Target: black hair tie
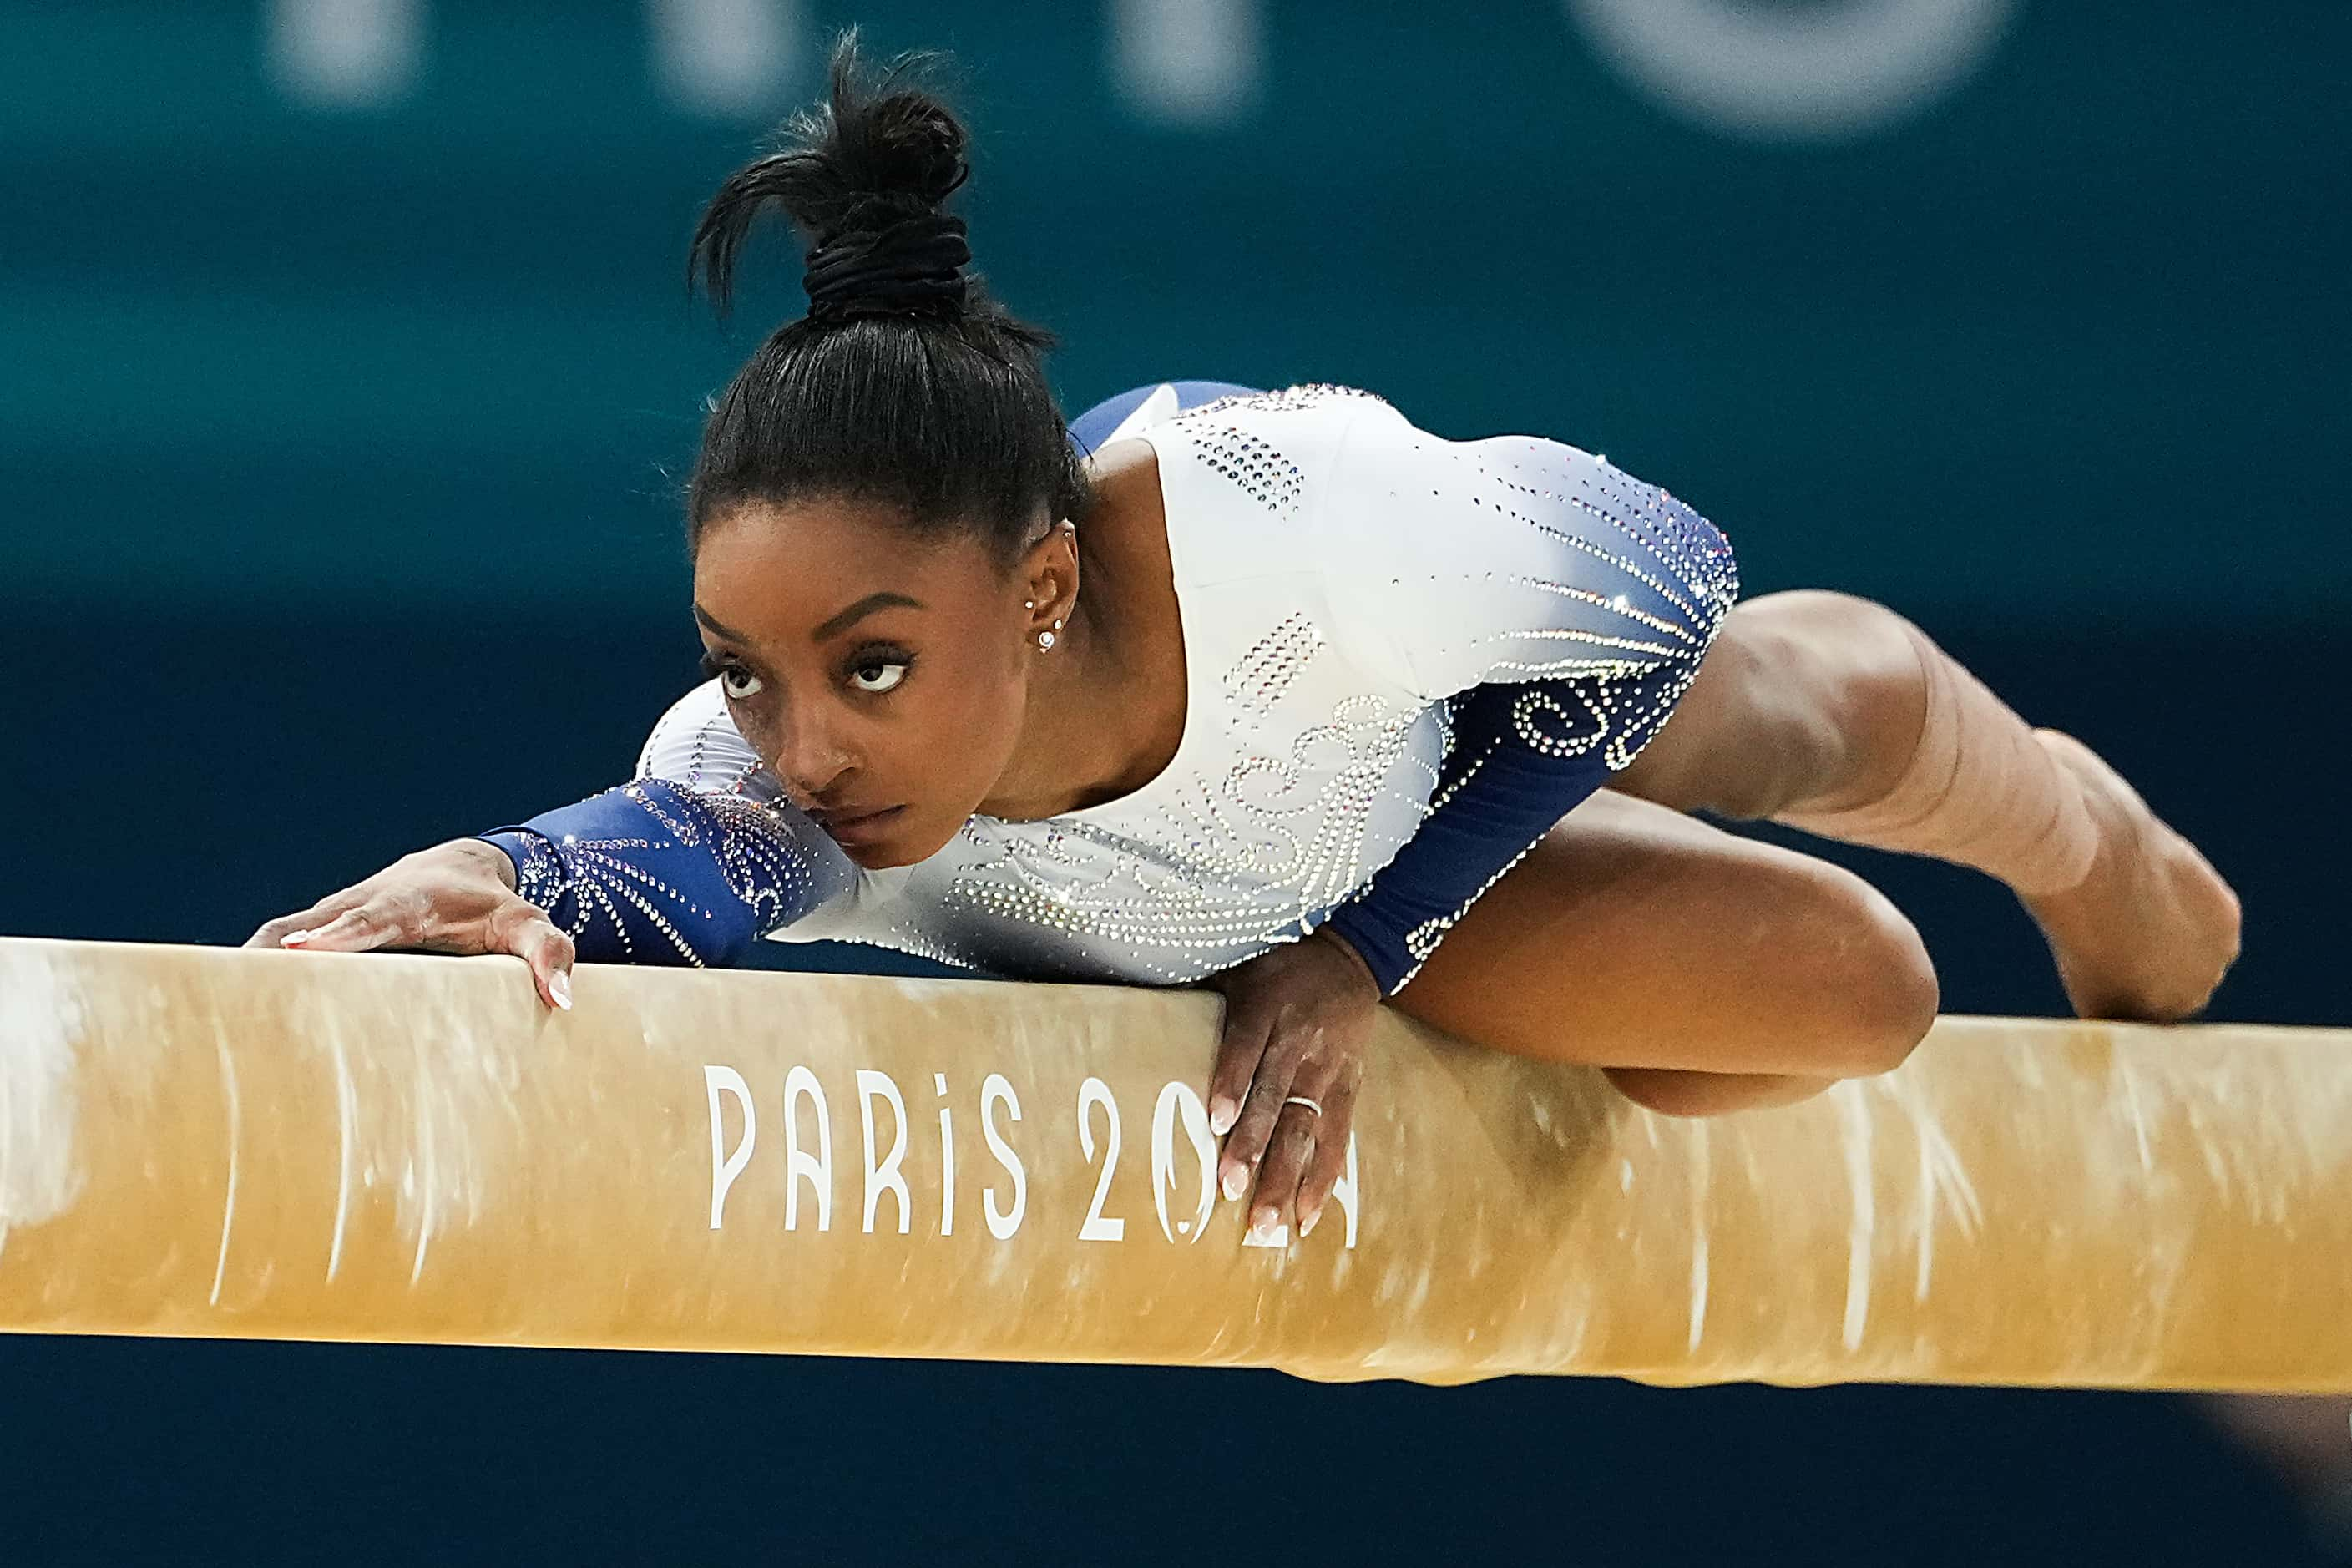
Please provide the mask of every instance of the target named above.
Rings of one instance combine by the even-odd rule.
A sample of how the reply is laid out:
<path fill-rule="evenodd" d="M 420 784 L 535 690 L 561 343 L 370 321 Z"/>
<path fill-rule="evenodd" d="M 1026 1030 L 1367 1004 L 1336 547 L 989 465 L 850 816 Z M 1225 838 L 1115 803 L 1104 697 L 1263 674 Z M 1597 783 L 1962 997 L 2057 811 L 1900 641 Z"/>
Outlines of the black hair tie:
<path fill-rule="evenodd" d="M 873 228 L 850 228 L 828 237 L 806 253 L 803 282 L 811 300 L 809 319 L 816 321 L 901 310 L 936 312 L 961 307 L 966 294 L 966 279 L 960 269 L 971 259 L 964 219 L 934 212 L 891 221 Z"/>

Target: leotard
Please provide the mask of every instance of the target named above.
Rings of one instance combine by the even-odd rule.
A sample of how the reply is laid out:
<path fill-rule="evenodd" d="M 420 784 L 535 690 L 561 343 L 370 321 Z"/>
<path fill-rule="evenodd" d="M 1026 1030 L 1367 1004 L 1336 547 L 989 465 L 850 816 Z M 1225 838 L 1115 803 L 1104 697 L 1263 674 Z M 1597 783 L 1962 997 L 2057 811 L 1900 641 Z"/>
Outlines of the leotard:
<path fill-rule="evenodd" d="M 1108 437 L 1139 437 L 1156 448 L 1187 674 L 1188 710 L 1176 755 L 1157 778 L 1125 797 L 1036 821 L 971 816 L 947 847 L 916 865 L 860 868 L 794 805 L 736 728 L 715 679 L 687 693 L 653 726 L 630 784 L 484 837 L 515 858 L 520 894 L 547 910 L 588 961 L 719 964 L 740 958 L 754 940 L 847 940 L 887 946 L 1003 978 L 1192 983 L 1328 923 L 1363 956 L 1385 995 L 1402 987 L 1468 907 L 1578 802 L 1627 764 L 1669 717 L 1738 592 L 1735 559 L 1722 534 L 1685 503 L 1570 445 L 1526 435 L 1454 442 L 1421 430 L 1377 395 L 1328 384 L 1209 395 L 1220 384 L 1164 384 L 1136 396 Z"/>

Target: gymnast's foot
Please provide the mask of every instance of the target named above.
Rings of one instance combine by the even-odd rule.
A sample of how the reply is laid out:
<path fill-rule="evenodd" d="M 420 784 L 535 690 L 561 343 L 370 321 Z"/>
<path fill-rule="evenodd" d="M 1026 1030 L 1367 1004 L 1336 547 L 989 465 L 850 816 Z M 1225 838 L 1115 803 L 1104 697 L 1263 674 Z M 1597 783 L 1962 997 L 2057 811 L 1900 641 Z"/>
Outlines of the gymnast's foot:
<path fill-rule="evenodd" d="M 2033 733 L 2057 762 L 2079 778 L 2101 835 L 2100 849 L 2084 881 L 2063 892 L 2022 900 L 2050 942 L 2069 999 L 2079 1016 L 2168 1022 L 2191 1017 L 2204 1007 L 2240 950 L 2240 900 L 2224 880 L 2189 843 L 2156 816 L 2127 783 L 2089 748 L 2063 732 L 2042 728 Z"/>

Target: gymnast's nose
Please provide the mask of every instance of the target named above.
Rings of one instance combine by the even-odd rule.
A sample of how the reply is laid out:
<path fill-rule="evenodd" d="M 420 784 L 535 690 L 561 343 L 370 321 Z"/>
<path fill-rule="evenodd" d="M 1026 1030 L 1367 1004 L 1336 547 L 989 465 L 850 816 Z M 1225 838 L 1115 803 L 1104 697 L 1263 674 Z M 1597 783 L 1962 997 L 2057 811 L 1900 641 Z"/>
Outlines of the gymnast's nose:
<path fill-rule="evenodd" d="M 805 710 L 786 713 L 778 728 L 775 752 L 771 763 L 791 799 L 805 809 L 819 801 L 856 793 L 842 787 L 854 762 L 833 723 L 823 712 Z"/>

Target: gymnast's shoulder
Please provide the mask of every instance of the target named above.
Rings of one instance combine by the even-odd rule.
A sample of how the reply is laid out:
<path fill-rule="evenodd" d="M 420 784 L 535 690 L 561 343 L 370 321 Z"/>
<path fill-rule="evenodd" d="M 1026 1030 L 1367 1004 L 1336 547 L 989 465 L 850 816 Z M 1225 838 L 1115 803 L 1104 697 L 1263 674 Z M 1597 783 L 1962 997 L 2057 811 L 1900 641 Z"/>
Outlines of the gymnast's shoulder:
<path fill-rule="evenodd" d="M 1385 399 L 1370 391 L 1319 382 L 1227 396 L 1180 411 L 1171 396 L 1149 400 L 1097 455 L 1102 467 L 1114 472 L 1143 466 L 1154 472 L 1178 581 L 1201 587 L 1246 578 L 1323 571 L 1330 555 L 1319 529 L 1320 516 L 1346 452 L 1368 439 L 1380 446 L 1402 445 L 1414 431 Z M 1379 422 L 1367 434 L 1366 418 Z"/>
<path fill-rule="evenodd" d="M 1515 433 L 1457 440 L 1424 429 L 1376 393 L 1321 384 L 1221 400 L 1165 419 L 1144 433 L 1160 447 L 1169 538 L 1181 581 L 1202 585 L 1282 576 L 1321 635 L 1353 653 L 1359 663 L 1425 699 L 1448 694 L 1487 678 L 1616 671 L 1650 647 L 1646 634 L 1673 626 L 1700 647 L 1739 592 L 1736 561 L 1724 535 L 1684 501 L 1579 447 L 1548 437 Z"/>

